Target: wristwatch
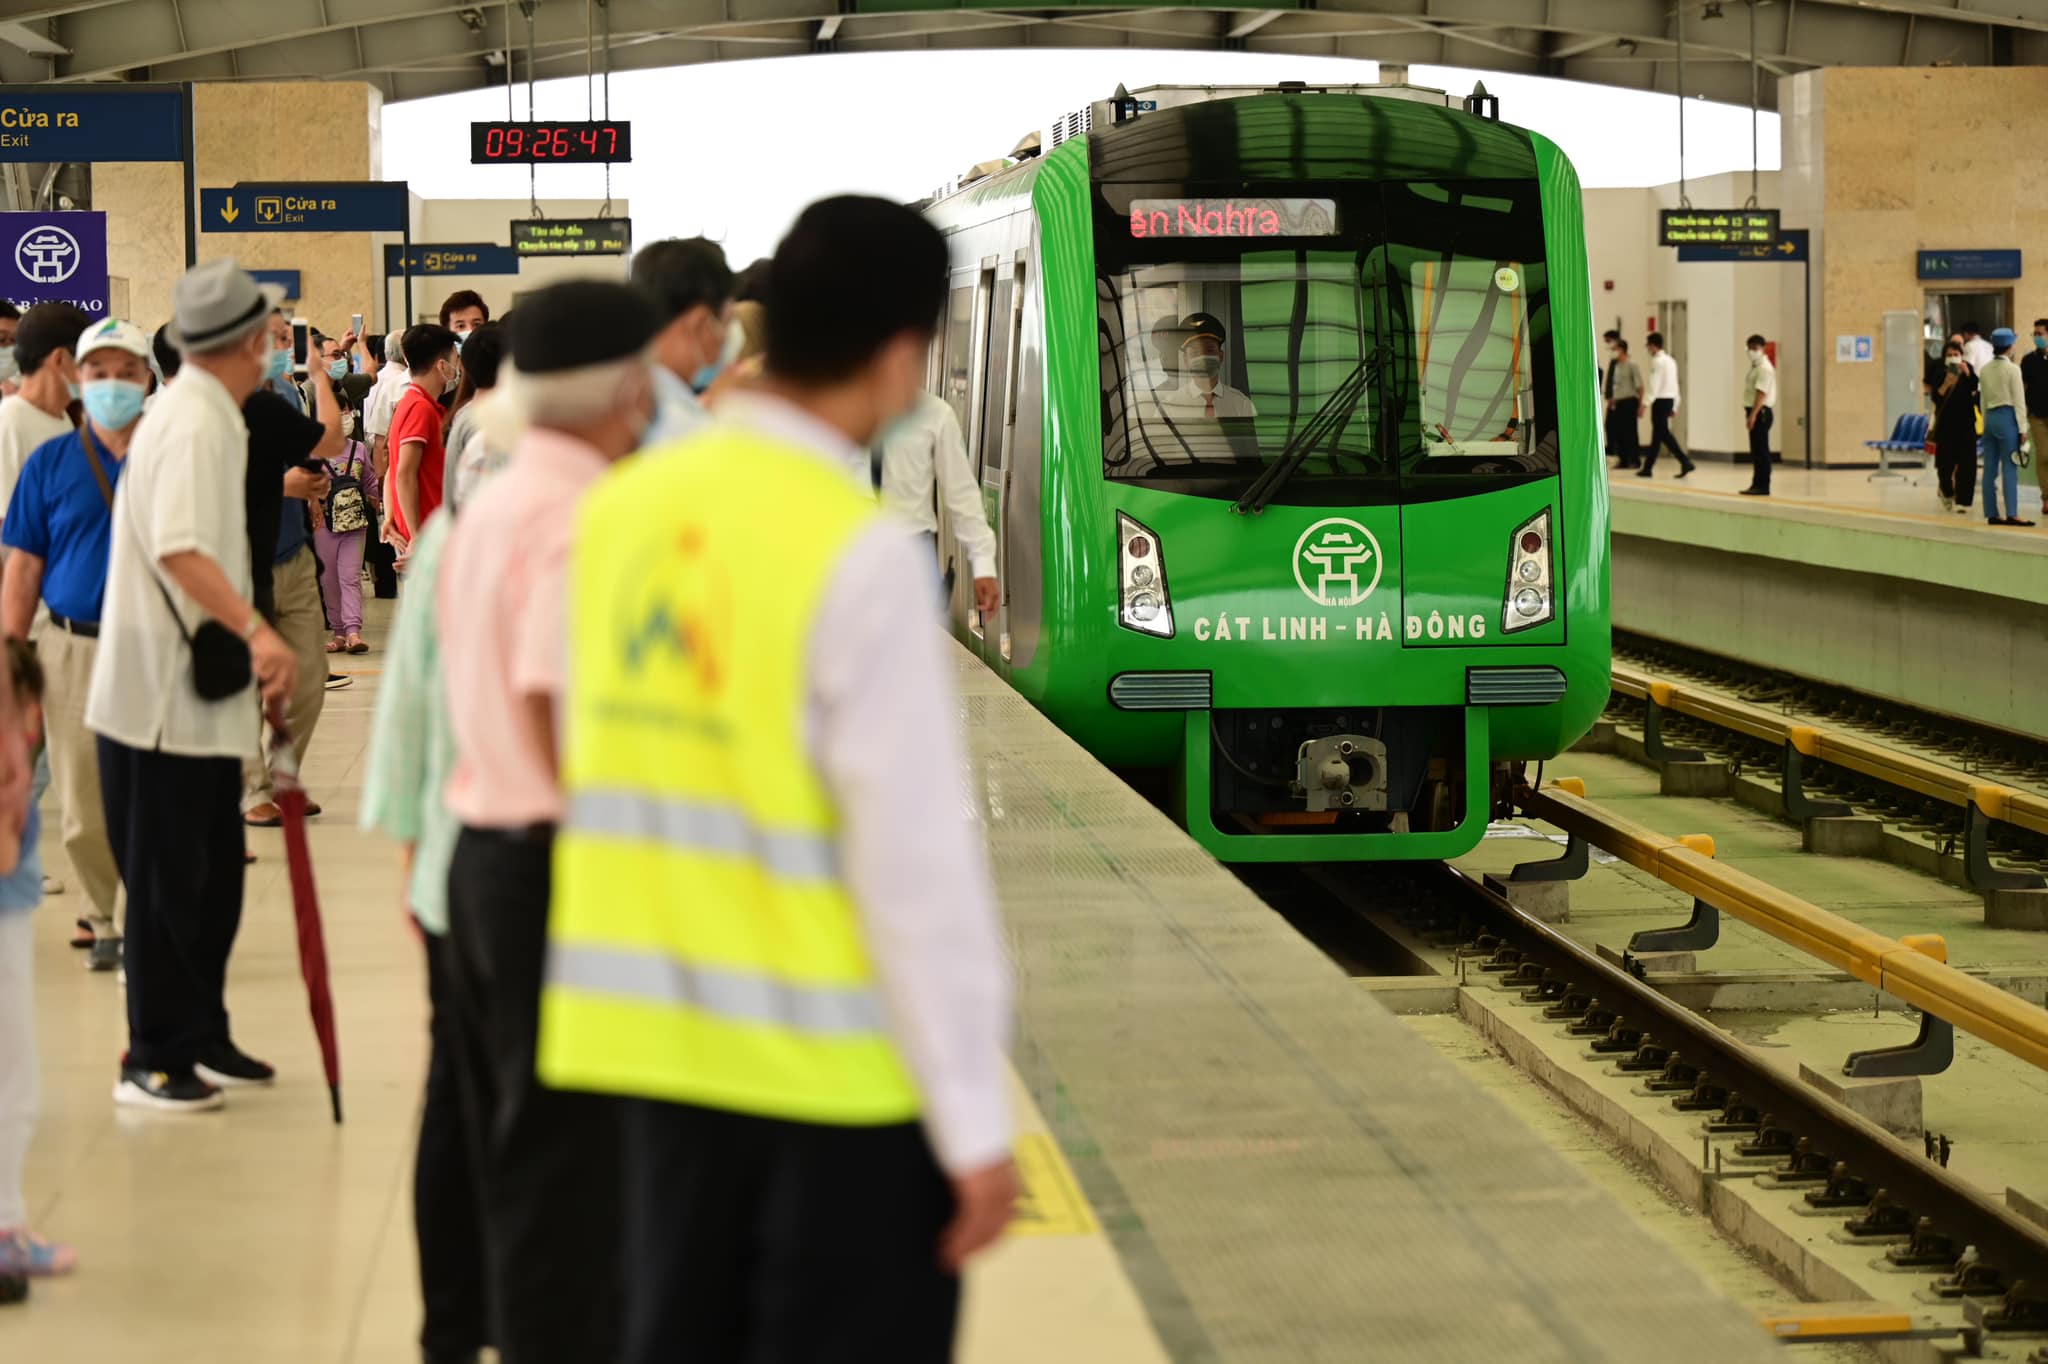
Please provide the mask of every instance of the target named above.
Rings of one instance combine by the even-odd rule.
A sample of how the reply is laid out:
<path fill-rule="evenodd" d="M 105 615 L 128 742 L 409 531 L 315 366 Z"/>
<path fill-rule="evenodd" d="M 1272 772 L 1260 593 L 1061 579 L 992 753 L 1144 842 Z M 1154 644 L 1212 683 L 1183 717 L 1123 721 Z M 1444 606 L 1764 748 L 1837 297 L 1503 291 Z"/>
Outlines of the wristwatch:
<path fill-rule="evenodd" d="M 263 620 L 261 613 L 252 609 L 246 625 L 240 633 L 241 640 L 245 643 L 251 641 L 261 625 Z"/>

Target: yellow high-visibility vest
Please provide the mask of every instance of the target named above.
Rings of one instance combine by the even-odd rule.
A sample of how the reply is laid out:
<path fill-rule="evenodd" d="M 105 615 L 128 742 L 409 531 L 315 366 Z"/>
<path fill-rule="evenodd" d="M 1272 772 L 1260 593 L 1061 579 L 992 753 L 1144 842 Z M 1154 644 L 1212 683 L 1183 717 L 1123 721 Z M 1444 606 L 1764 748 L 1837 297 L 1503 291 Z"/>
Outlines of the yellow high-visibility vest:
<path fill-rule="evenodd" d="M 834 569 L 851 542 L 880 512 L 845 474 L 809 452 L 742 429 L 716 428 L 674 447 L 629 462 L 600 484 L 581 508 L 568 585 L 570 651 L 561 767 L 568 812 L 555 844 L 547 974 L 542 1002 L 537 1071 L 552 1086 L 665 1100 L 798 1121 L 871 1126 L 914 1119 L 920 1100 L 887 1029 L 873 969 L 837 857 L 840 818 L 807 749 L 806 710 L 811 645 Z"/>

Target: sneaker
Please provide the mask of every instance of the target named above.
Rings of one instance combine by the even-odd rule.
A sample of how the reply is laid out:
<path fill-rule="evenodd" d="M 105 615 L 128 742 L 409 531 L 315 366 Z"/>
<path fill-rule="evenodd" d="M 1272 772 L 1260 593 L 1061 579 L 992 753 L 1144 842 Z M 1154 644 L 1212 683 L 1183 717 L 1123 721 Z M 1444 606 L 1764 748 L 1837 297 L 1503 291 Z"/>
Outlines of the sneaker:
<path fill-rule="evenodd" d="M 231 1042 L 218 1042 L 203 1049 L 193 1069 L 201 1080 L 223 1088 L 271 1084 L 275 1078 L 274 1068 L 245 1054 Z"/>
<path fill-rule="evenodd" d="M 1944 494 L 1940 499 L 1940 503 L 1943 511 L 1951 511 L 1955 510 L 1955 505 L 1953 497 Z"/>
<path fill-rule="evenodd" d="M 9 1233 L 0 1233 L 0 1274 L 14 1273 L 31 1277 L 55 1277 L 69 1274 L 77 1268 L 77 1255 L 73 1247 L 43 1240 L 21 1228 Z"/>
<path fill-rule="evenodd" d="M 165 1072 L 124 1065 L 114 1093 L 115 1104 L 170 1112 L 194 1112 L 224 1107 L 224 1095 L 220 1089 L 193 1074 L 175 1077 Z"/>
<path fill-rule="evenodd" d="M 350 675 L 330 673 L 326 677 L 325 690 L 332 691 L 343 689 L 352 685 L 354 678 Z"/>
<path fill-rule="evenodd" d="M 61 879 L 45 874 L 42 880 L 42 892 L 45 897 L 60 895 L 65 892 L 65 884 Z"/>
<path fill-rule="evenodd" d="M 114 970 L 123 966 L 123 940 L 120 936 L 111 935 L 98 938 L 93 942 L 87 963 L 87 969 L 94 972 L 104 972 Z"/>

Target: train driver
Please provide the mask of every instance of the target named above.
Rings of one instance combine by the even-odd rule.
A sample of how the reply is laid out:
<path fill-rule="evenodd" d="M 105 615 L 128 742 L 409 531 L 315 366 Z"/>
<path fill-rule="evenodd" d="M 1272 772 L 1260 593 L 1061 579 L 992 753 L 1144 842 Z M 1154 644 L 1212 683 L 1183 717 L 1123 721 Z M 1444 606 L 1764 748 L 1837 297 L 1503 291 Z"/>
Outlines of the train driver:
<path fill-rule="evenodd" d="M 1182 320 L 1179 329 L 1182 336 L 1179 360 L 1181 383 L 1161 395 L 1168 414 L 1176 420 L 1198 417 L 1212 420 L 1255 417 L 1257 411 L 1248 396 L 1224 382 L 1224 349 L 1227 338 L 1223 324 L 1212 314 L 1197 311 Z"/>

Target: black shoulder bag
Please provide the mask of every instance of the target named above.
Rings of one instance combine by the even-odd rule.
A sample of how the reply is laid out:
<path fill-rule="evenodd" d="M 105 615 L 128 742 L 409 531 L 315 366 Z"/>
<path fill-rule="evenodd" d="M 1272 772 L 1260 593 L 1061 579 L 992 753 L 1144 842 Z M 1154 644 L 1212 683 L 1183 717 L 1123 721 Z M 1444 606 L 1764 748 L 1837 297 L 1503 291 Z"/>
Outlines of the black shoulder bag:
<path fill-rule="evenodd" d="M 151 564 L 151 574 L 193 659 L 193 689 L 202 700 L 213 702 L 231 698 L 248 688 L 253 676 L 251 654 L 245 641 L 209 616 L 195 630 L 187 631 L 177 605 L 163 582 L 159 565 Z M 111 486 L 88 426 L 80 426 L 82 444 L 102 496 L 111 514 L 114 505 Z"/>

